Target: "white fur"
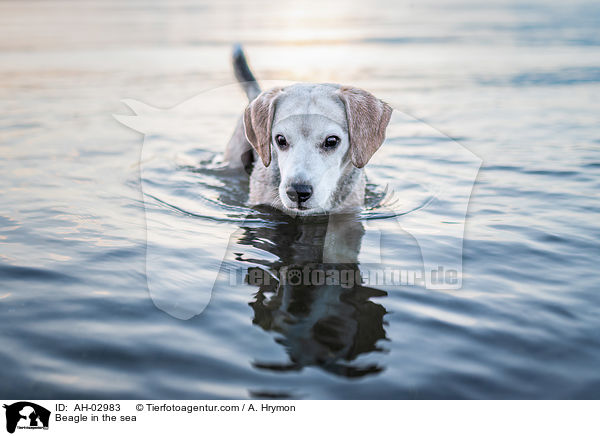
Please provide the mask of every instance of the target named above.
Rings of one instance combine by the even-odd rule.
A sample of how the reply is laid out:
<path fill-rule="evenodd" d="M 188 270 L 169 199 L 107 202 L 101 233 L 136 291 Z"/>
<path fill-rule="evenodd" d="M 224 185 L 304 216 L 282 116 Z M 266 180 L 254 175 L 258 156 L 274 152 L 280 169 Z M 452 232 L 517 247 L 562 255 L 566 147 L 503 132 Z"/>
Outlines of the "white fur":
<path fill-rule="evenodd" d="M 362 169 L 353 165 L 351 160 L 349 130 L 346 108 L 338 93 L 341 86 L 326 84 L 296 84 L 282 89 L 277 98 L 271 127 L 270 160 L 267 167 L 255 153 L 254 166 L 250 178 L 250 205 L 270 205 L 292 215 L 305 215 L 334 212 L 346 212 L 358 209 L 364 204 L 365 177 Z M 240 167 L 238 156 L 252 147 L 246 138 L 242 138 L 239 123 L 227 148 L 226 155 L 232 167 Z M 289 198 L 285 191 L 293 184 L 304 184 L 312 186 L 313 192 L 309 199 L 303 203 L 301 208 Z M 324 149 L 322 145 L 327 137 L 333 135 L 341 139 L 335 150 Z M 287 148 L 281 150 L 275 142 L 276 135 L 283 135 L 289 144 Z"/>

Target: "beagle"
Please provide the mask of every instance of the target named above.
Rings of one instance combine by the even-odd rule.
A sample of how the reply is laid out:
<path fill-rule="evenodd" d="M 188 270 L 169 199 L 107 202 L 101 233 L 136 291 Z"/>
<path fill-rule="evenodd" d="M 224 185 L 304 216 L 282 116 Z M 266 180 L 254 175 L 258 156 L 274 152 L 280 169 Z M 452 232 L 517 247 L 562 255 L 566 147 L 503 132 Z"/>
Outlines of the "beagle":
<path fill-rule="evenodd" d="M 247 169 L 250 173 L 250 189 L 249 202 L 251 206 L 266 205 L 279 209 L 292 216 L 347 212 L 363 207 L 366 182 L 363 168 L 382 144 L 392 112 L 389 105 L 362 89 L 334 84 L 320 84 L 300 83 L 289 86 L 273 88 L 262 92 L 247 64 L 242 48 L 236 45 L 233 56 L 234 70 L 250 101 L 229 142 L 225 154 L 229 166 Z"/>

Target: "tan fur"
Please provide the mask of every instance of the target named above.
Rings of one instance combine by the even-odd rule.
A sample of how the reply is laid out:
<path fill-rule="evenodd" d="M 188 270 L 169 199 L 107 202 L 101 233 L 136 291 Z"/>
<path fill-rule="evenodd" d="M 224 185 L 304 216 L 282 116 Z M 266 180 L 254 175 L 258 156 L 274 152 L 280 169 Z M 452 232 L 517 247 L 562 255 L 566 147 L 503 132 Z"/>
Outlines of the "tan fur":
<path fill-rule="evenodd" d="M 392 108 L 386 103 L 378 99 L 367 91 L 357 88 L 342 86 L 337 93 L 345 105 L 349 130 L 351 157 L 353 164 L 358 168 L 363 168 L 385 140 L 385 132 L 392 113 Z"/>
<path fill-rule="evenodd" d="M 226 153 L 230 165 L 240 167 L 246 164 L 236 162 L 235 155 L 242 156 L 252 147 L 257 155 L 250 178 L 249 205 L 269 205 L 292 215 L 309 215 L 321 213 L 356 211 L 364 205 L 365 177 L 362 169 L 385 140 L 385 132 L 393 110 L 385 103 L 364 90 L 332 84 L 299 83 L 282 88 L 275 88 L 264 92 L 250 102 L 229 144 Z M 312 187 L 312 193 L 301 209 L 287 192 L 298 182 Z M 334 150 L 324 151 L 321 145 L 328 135 L 336 136 L 341 140 Z M 282 148 L 271 144 L 273 134 L 282 134 L 289 142 L 289 147 Z"/>
<path fill-rule="evenodd" d="M 273 88 L 273 89 L 263 92 L 250 103 L 245 110 L 243 119 L 246 138 L 254 148 L 261 159 L 265 167 L 268 167 L 271 161 L 271 153 L 270 149 L 271 135 L 271 130 L 277 97 L 281 94 L 282 88 Z"/>

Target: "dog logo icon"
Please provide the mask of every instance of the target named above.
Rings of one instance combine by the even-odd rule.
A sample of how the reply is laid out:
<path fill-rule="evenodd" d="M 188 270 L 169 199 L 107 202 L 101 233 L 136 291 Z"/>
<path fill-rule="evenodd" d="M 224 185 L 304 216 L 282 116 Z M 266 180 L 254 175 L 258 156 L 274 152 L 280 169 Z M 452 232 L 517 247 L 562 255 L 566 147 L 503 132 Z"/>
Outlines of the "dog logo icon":
<path fill-rule="evenodd" d="M 23 429 L 48 429 L 50 415 L 50 411 L 43 407 L 31 402 L 22 401 L 7 405 L 2 406 L 6 409 L 6 428 L 9 433 L 14 433 L 16 428 Z"/>

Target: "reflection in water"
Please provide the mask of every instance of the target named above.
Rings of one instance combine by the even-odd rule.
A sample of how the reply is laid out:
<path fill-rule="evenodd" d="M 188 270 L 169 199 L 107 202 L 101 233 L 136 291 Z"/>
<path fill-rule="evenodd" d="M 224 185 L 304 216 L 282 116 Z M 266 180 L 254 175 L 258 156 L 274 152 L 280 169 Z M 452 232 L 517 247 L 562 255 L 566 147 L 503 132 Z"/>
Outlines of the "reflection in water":
<path fill-rule="evenodd" d="M 268 331 L 280 334 L 276 341 L 285 347 L 291 362 L 285 363 L 256 361 L 254 367 L 276 371 L 299 370 L 306 366 L 317 366 L 333 374 L 351 378 L 380 372 L 384 368 L 375 364 L 359 364 L 354 362 L 361 354 L 384 351 L 378 345 L 379 340 L 387 339 L 384 324 L 385 308 L 370 299 L 388 295 L 385 291 L 362 286 L 359 279 L 360 272 L 357 258 L 364 229 L 361 222 L 349 216 L 335 216 L 299 219 L 282 216 L 275 225 L 257 228 L 243 227 L 244 232 L 238 243 L 242 245 L 250 245 L 275 255 L 277 260 L 237 259 L 262 266 L 250 268 L 245 280 L 259 289 L 250 305 L 254 311 L 253 323 Z"/>

